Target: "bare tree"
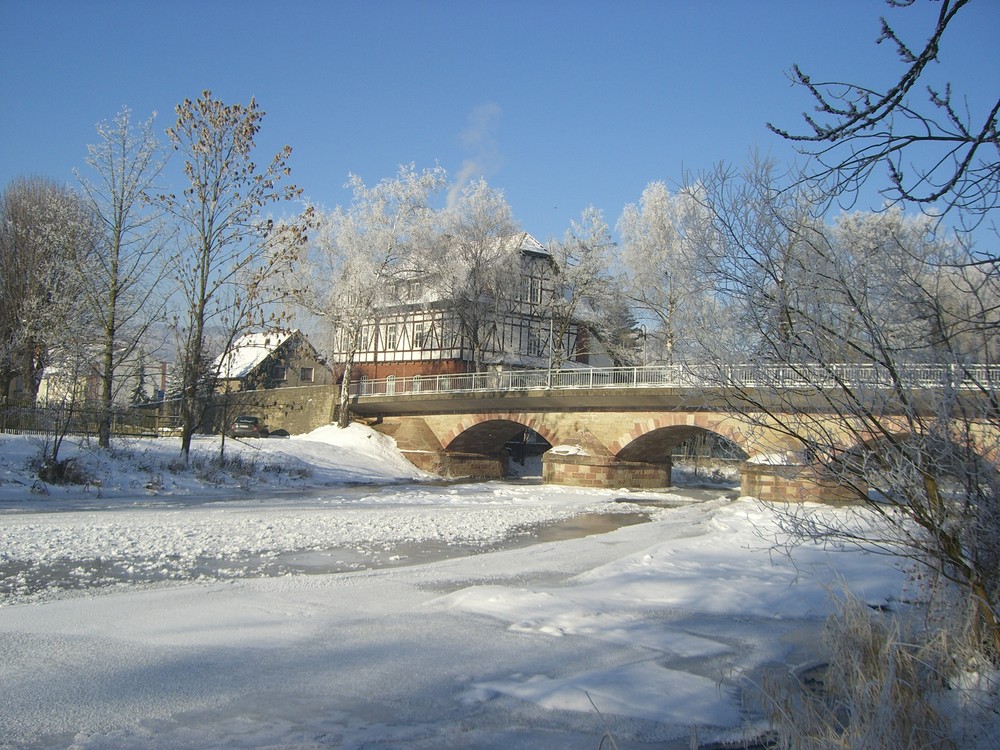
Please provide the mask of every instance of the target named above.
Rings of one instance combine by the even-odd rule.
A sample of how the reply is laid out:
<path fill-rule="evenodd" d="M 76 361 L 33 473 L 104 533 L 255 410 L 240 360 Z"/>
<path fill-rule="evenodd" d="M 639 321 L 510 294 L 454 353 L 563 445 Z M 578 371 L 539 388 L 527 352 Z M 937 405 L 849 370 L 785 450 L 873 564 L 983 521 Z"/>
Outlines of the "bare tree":
<path fill-rule="evenodd" d="M 230 344 L 237 331 L 261 321 L 266 301 L 264 289 L 293 259 L 305 237 L 307 218 L 281 225 L 263 215 L 264 206 L 295 199 L 302 193 L 296 186 L 280 182 L 290 174 L 291 147 L 285 146 L 260 171 L 254 161 L 255 140 L 264 116 L 253 98 L 248 105 L 225 105 L 206 90 L 197 101 L 186 100 L 177 106 L 177 123 L 167 131 L 172 147 L 181 154 L 189 186 L 179 195 L 161 195 L 162 206 L 178 220 L 182 244 L 179 283 L 186 304 L 183 319 L 181 419 L 182 423 L 182 455 L 189 456 L 192 435 L 202 419 L 207 323 L 224 322 Z"/>
<path fill-rule="evenodd" d="M 737 379 L 724 365 L 719 368 L 720 381 L 733 395 L 730 405 L 748 424 L 778 432 L 800 449 L 798 461 L 853 492 L 861 507 L 883 519 L 882 534 L 860 520 L 850 528 L 823 526 L 805 507 L 786 515 L 794 531 L 807 537 L 880 546 L 891 553 L 912 558 L 958 586 L 975 612 L 975 624 L 988 655 L 1000 662 L 1000 476 L 995 458 L 1000 454 L 1000 415 L 996 369 L 986 366 L 995 357 L 996 333 L 1000 324 L 1000 279 L 973 266 L 973 251 L 951 236 L 936 234 L 932 217 L 905 217 L 900 210 L 845 216 L 830 224 L 810 220 L 801 194 L 793 201 L 759 169 L 741 177 L 722 169 L 703 180 L 703 204 L 712 216 L 701 241 L 714 268 L 715 292 L 743 326 L 742 333 L 754 342 L 747 352 L 750 364 L 781 364 L 781 368 L 756 368 L 753 383 Z M 707 352 L 715 350 L 715 341 L 701 340 Z"/>
<path fill-rule="evenodd" d="M 435 213 L 430 204 L 432 197 L 446 186 L 444 171 L 438 167 L 418 172 L 412 164 L 399 167 L 398 175 L 369 187 L 356 175 L 351 176 L 348 184 L 354 192 L 350 207 L 339 207 L 320 217 L 318 230 L 310 244 L 309 273 L 297 296 L 302 305 L 327 323 L 338 342 L 335 348 L 341 355 L 343 369 L 339 400 L 338 425 L 345 428 L 350 422 L 349 384 L 356 355 L 363 348 L 366 329 L 373 331 L 379 309 L 399 300 L 397 295 L 401 281 L 424 280 L 424 264 L 434 240 Z"/>
<path fill-rule="evenodd" d="M 98 123 L 99 143 L 88 147 L 87 163 L 97 177 L 95 183 L 77 175 L 91 210 L 97 219 L 100 231 L 95 251 L 77 259 L 83 298 L 99 322 L 101 348 L 99 374 L 101 383 L 99 433 L 99 445 L 110 446 L 111 415 L 119 373 L 123 364 L 131 360 L 149 327 L 161 317 L 166 303 L 161 284 L 171 268 L 164 253 L 168 241 L 158 212 L 148 196 L 165 163 L 152 130 L 153 117 L 137 125 L 132 124 L 130 110 L 123 108 L 112 122 Z"/>
<path fill-rule="evenodd" d="M 975 5 L 966 0 L 941 0 L 933 30 L 921 47 L 908 44 L 884 17 L 877 42 L 892 45 L 904 69 L 896 82 L 882 92 L 862 84 L 832 80 L 818 81 L 795 65 L 792 70 L 792 81 L 805 88 L 815 101 L 815 114 L 804 114 L 808 132 L 797 133 L 768 124 L 773 132 L 801 146 L 803 152 L 816 158 L 818 166 L 808 178 L 828 181 L 832 195 L 853 197 L 881 164 L 887 169 L 888 185 L 881 192 L 888 200 L 920 204 L 930 210 L 939 203 L 945 212 L 953 210 L 968 229 L 978 225 L 997 204 L 1000 187 L 1000 139 L 997 128 L 1000 98 L 986 99 L 980 111 L 969 110 L 969 99 L 953 91 L 951 83 L 930 84 L 932 63 L 943 63 L 946 35 L 959 13 L 970 13 Z M 886 0 L 892 8 L 914 6 L 914 0 Z"/>

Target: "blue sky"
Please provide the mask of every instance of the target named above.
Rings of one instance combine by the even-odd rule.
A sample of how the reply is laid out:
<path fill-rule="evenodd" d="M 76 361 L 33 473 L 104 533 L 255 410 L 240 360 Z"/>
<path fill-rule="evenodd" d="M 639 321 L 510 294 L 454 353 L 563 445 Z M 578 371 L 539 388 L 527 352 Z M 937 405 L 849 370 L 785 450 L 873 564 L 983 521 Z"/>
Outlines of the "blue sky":
<path fill-rule="evenodd" d="M 40 174 L 69 182 L 95 137 L 94 126 L 127 104 L 140 119 L 156 110 L 159 133 L 174 121 L 174 105 L 207 89 L 227 103 L 256 98 L 267 114 L 258 144 L 269 153 L 291 144 L 293 178 L 311 201 L 327 207 L 350 201 L 343 186 L 350 171 L 371 183 L 394 174 L 399 164 L 413 162 L 420 168 L 441 164 L 454 178 L 466 169 L 503 190 L 521 226 L 543 241 L 560 236 L 587 205 L 600 207 L 611 225 L 651 180 L 674 185 L 720 161 L 743 164 L 754 150 L 788 161 L 794 156 L 788 145 L 766 130 L 766 121 L 795 128 L 811 103 L 804 92 L 790 85 L 787 72 L 795 62 L 817 77 L 881 83 L 898 70 L 892 49 L 875 45 L 879 15 L 886 15 L 921 43 L 939 4 L 919 0 L 916 8 L 895 11 L 877 0 L 639 1 L 554 0 L 479 2 L 373 0 L 358 2 L 222 0 L 214 1 L 0 0 L 0 186 L 19 174 Z M 993 93 L 1000 64 L 1000 1 L 978 0 L 941 52 L 970 92 Z"/>

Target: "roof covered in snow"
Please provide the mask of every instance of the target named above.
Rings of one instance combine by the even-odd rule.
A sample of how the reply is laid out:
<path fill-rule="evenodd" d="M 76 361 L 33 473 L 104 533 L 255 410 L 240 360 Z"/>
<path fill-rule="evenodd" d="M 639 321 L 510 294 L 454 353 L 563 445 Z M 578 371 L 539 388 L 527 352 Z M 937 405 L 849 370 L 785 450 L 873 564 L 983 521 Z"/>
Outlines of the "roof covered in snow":
<path fill-rule="evenodd" d="M 550 256 L 549 250 L 530 234 L 525 231 L 516 236 L 519 237 L 519 248 L 522 253 Z"/>
<path fill-rule="evenodd" d="M 272 353 L 293 335 L 299 332 L 296 330 L 273 330 L 264 332 L 247 334 L 236 340 L 229 351 L 218 357 L 213 365 L 220 379 L 227 380 L 240 379 L 250 374 Z"/>

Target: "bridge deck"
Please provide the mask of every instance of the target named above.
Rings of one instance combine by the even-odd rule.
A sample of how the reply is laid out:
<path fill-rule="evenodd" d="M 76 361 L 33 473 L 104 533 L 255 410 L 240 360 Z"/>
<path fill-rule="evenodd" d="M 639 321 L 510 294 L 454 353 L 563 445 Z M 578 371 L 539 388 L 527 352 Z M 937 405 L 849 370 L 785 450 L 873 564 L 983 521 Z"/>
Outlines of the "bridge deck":
<path fill-rule="evenodd" d="M 571 401 L 575 409 L 668 408 L 719 408 L 742 393 L 757 399 L 780 393 L 783 401 L 793 398 L 809 404 L 820 390 L 846 387 L 887 391 L 897 389 L 978 391 L 1000 382 L 1000 366 L 975 365 L 962 367 L 914 366 L 892 372 L 874 365 L 787 365 L 770 367 L 721 365 L 674 365 L 618 368 L 584 368 L 537 370 L 509 370 L 474 373 L 365 380 L 352 386 L 352 408 L 358 415 L 441 413 L 466 411 L 471 400 L 482 410 L 563 408 Z"/>

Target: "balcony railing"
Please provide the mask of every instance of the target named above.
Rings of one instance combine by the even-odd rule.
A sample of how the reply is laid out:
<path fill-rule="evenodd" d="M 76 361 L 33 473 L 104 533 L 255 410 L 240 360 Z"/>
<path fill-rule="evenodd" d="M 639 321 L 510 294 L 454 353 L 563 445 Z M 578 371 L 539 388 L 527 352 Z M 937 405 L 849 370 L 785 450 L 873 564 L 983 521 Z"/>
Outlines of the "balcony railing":
<path fill-rule="evenodd" d="M 523 370 L 509 370 L 443 375 L 427 375 L 370 380 L 364 379 L 351 385 L 351 395 L 359 398 L 490 392 L 521 392 L 550 390 L 648 388 L 819 389 L 841 387 L 886 389 L 891 387 L 930 389 L 994 390 L 1000 382 L 1000 365 L 937 366 L 933 365 L 913 365 L 891 371 L 878 365 L 789 365 L 771 366 L 749 365 L 670 365 L 660 366 Z"/>

